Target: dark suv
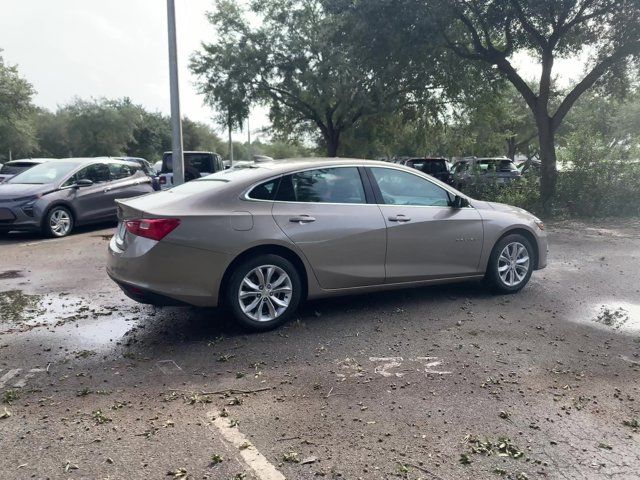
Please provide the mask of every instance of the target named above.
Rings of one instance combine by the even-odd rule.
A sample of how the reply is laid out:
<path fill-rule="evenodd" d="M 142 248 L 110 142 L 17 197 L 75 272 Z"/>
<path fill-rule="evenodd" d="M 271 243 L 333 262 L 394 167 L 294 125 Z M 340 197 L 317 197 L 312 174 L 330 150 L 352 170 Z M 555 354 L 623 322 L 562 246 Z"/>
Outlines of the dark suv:
<path fill-rule="evenodd" d="M 452 169 L 454 186 L 457 188 L 462 188 L 469 185 L 483 186 L 491 184 L 504 185 L 520 180 L 522 175 L 513 161 L 505 157 L 485 158 L 470 157 L 461 160 L 455 163 Z"/>
<path fill-rule="evenodd" d="M 450 184 L 452 183 L 452 176 L 450 171 L 449 164 L 445 158 L 412 158 L 402 161 L 401 163 L 409 167 L 414 168 L 430 175 L 445 183 Z"/>
<path fill-rule="evenodd" d="M 184 172 L 185 182 L 187 182 L 225 169 L 223 163 L 221 156 L 213 152 L 195 151 L 183 151 L 185 170 Z M 162 190 L 173 187 L 173 181 L 172 152 L 164 152 L 162 160 L 162 167 L 160 177 L 160 184 Z"/>

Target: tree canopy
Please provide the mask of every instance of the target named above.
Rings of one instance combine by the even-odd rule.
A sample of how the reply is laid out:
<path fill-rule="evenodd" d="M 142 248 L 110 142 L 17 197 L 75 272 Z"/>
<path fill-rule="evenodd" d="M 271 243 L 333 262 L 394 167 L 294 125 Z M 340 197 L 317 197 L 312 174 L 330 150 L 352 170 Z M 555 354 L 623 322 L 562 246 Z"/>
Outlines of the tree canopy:
<path fill-rule="evenodd" d="M 233 114 L 237 124 L 248 111 L 247 106 L 253 102 L 268 105 L 274 130 L 282 137 L 318 135 L 329 156 L 337 155 L 342 135 L 365 117 L 389 108 L 398 98 L 402 81 L 397 78 L 394 84 L 385 83 L 382 77 L 355 60 L 350 43 L 341 36 L 341 17 L 331 14 L 320 0 L 297 1 L 293 0 L 254 0 L 249 3 L 249 10 L 258 20 L 250 22 L 246 11 L 234 0 L 218 0 L 209 18 L 217 33 L 216 42 L 202 44 L 202 50 L 192 58 L 191 68 L 200 78 L 199 88 L 209 102 L 221 112 L 233 105 L 238 107 Z"/>
<path fill-rule="evenodd" d="M 20 76 L 16 66 L 7 65 L 0 54 L 0 158 L 8 158 L 10 150 L 13 157 L 25 155 L 34 149 L 37 144 L 33 116 L 34 108 L 32 104 L 32 98 L 35 92 L 31 84 Z"/>

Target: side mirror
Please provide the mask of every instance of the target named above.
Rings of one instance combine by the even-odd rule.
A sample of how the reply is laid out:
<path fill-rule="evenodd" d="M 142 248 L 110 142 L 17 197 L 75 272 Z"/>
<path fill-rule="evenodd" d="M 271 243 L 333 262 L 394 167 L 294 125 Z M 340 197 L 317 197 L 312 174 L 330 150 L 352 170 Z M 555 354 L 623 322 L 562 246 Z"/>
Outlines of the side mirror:
<path fill-rule="evenodd" d="M 92 186 L 94 182 L 92 180 L 86 179 L 81 179 L 76 182 L 75 186 L 80 188 L 81 187 L 87 187 Z"/>
<path fill-rule="evenodd" d="M 456 195 L 452 201 L 451 200 L 449 204 L 452 208 L 457 209 L 464 208 L 469 206 L 469 201 L 465 198 L 458 195 Z"/>

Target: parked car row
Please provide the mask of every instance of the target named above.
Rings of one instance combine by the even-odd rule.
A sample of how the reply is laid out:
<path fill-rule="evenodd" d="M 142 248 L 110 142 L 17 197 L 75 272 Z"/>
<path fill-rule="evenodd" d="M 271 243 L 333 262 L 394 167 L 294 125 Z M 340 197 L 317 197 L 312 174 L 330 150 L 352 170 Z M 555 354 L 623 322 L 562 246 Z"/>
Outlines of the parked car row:
<path fill-rule="evenodd" d="M 42 231 L 46 236 L 63 237 L 69 234 L 76 226 L 113 220 L 117 218 L 115 198 L 127 198 L 154 192 L 152 177 L 139 162 L 105 157 L 94 158 L 49 159 L 36 164 L 0 184 L 0 233 L 6 233 L 10 231 Z"/>
<path fill-rule="evenodd" d="M 539 161 L 531 160 L 523 163 L 520 170 L 512 160 L 505 157 L 467 157 L 459 160 L 452 164 L 444 158 L 436 157 L 426 157 L 424 158 L 407 158 L 395 160 L 394 163 L 417 169 L 442 181 L 457 188 L 464 188 L 470 186 L 481 186 L 490 184 L 505 185 L 518 180 L 525 174 L 539 174 Z"/>

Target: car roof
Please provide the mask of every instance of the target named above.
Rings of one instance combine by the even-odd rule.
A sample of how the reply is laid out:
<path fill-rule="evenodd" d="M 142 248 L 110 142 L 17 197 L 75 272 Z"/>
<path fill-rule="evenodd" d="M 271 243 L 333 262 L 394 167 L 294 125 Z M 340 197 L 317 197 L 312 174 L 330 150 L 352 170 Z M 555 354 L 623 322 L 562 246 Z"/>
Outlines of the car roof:
<path fill-rule="evenodd" d="M 398 165 L 383 161 L 348 158 L 307 157 L 309 158 L 292 158 L 269 161 L 253 162 L 249 162 L 237 166 L 246 171 L 250 169 L 256 171 L 256 177 L 269 174 L 274 175 L 282 174 L 304 169 L 345 166 L 365 166 L 394 168 Z"/>
<path fill-rule="evenodd" d="M 118 163 L 131 164 L 135 164 L 135 162 L 112 157 L 77 157 L 73 158 L 69 158 L 53 159 L 49 162 L 64 163 L 76 163 L 79 165 L 89 164 L 97 162 Z"/>
<path fill-rule="evenodd" d="M 216 155 L 216 153 L 211 151 L 183 151 L 183 154 L 209 154 Z M 174 153 L 171 151 L 166 151 L 162 154 L 164 155 Z"/>
<path fill-rule="evenodd" d="M 446 159 L 442 157 L 414 157 L 412 158 L 406 160 L 408 161 L 446 161 Z"/>
<path fill-rule="evenodd" d="M 58 159 L 50 158 L 26 158 L 24 159 L 17 159 L 6 162 L 5 165 L 11 165 L 17 163 L 29 163 L 38 164 L 56 160 Z"/>

